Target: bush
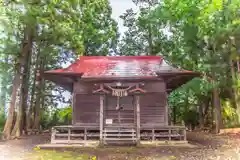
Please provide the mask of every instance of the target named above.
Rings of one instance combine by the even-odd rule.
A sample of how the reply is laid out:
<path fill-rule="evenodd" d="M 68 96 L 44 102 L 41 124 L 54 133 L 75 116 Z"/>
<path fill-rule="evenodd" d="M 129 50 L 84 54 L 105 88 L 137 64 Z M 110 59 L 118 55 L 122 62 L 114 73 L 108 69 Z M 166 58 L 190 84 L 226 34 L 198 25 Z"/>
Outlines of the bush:
<path fill-rule="evenodd" d="M 233 106 L 231 101 L 229 100 L 221 100 L 222 110 L 222 114 L 223 124 L 225 128 L 233 128 L 239 126 L 238 121 L 238 116 L 236 110 Z"/>
<path fill-rule="evenodd" d="M 45 112 L 41 114 L 40 124 L 43 130 L 44 129 L 49 129 L 54 126 L 61 125 L 70 125 L 72 121 L 72 107 L 70 106 L 68 106 L 64 108 L 56 108 L 50 111 L 49 110 L 45 110 Z"/>

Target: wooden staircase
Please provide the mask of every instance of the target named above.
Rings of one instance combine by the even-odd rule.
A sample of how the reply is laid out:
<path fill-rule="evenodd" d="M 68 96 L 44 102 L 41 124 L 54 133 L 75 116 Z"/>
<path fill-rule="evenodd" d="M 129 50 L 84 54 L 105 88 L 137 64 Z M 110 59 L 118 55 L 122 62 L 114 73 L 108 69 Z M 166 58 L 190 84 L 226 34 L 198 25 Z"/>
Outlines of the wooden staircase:
<path fill-rule="evenodd" d="M 104 144 L 108 144 L 125 145 L 130 144 L 128 145 L 136 144 L 137 140 L 136 134 L 136 130 L 132 128 L 114 128 L 108 127 L 103 130 L 103 138 Z"/>

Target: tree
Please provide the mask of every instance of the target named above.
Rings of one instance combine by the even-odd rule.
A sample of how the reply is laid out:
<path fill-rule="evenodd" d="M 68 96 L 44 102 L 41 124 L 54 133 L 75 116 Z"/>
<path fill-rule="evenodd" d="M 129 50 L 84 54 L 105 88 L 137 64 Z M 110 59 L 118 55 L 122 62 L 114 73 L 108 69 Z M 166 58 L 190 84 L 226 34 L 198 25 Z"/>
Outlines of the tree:
<path fill-rule="evenodd" d="M 195 86 L 203 86 L 202 90 L 195 89 L 194 85 L 189 84 L 173 92 L 169 99 L 171 106 L 178 106 L 180 95 L 181 92 L 187 97 L 182 104 L 182 107 L 186 108 L 192 105 L 196 105 L 200 106 L 203 102 L 207 104 L 204 108 L 210 110 L 207 103 L 211 98 L 214 111 L 215 120 L 212 119 L 216 128 L 217 133 L 222 126 L 221 105 L 220 98 L 232 98 L 229 93 L 229 85 L 233 86 L 233 82 L 229 81 L 229 77 L 231 76 L 229 62 L 225 60 L 230 58 L 230 52 L 236 52 L 239 48 L 231 46 L 237 46 L 229 39 L 238 39 L 239 27 L 239 16 L 238 11 L 239 5 L 239 1 L 219 1 L 221 0 L 207 1 L 200 0 L 188 1 L 165 0 L 160 3 L 156 3 L 150 10 L 143 7 L 138 16 L 130 9 L 122 17 L 125 21 L 125 25 L 128 29 L 123 38 L 120 47 L 120 52 L 135 55 L 146 55 L 150 53 L 153 55 L 159 54 L 172 63 L 177 67 L 186 68 L 190 70 L 202 72 L 204 78 L 200 81 L 195 81 Z M 184 103 L 190 99 L 194 100 L 190 103 Z M 235 50 L 228 50 L 232 48 Z M 212 91 L 213 96 L 210 95 Z M 208 87 L 209 83 L 211 87 Z M 185 91 L 187 88 L 188 92 Z"/>
<path fill-rule="evenodd" d="M 9 138 L 11 131 L 13 136 L 20 136 L 28 121 L 29 127 L 33 125 L 33 119 L 26 119 L 26 111 L 35 118 L 33 127 L 39 129 L 39 122 L 41 114 L 49 103 L 53 103 L 60 98 L 53 96 L 52 89 L 60 89 L 50 83 L 45 83 L 44 79 L 40 79 L 36 77 L 37 71 L 41 73 L 47 69 L 53 69 L 59 67 L 64 63 L 70 59 L 74 59 L 78 55 L 105 55 L 109 52 L 116 49 L 116 43 L 118 37 L 116 23 L 111 17 L 111 9 L 107 0 L 91 1 L 53 1 L 50 2 L 40 1 L 33 3 L 24 0 L 19 1 L 10 1 L 7 5 L 1 6 L 6 19 L 5 28 L 7 28 L 6 36 L 10 38 L 14 43 L 14 47 L 18 49 L 11 53 L 5 54 L 3 51 L 3 56 L 10 56 L 13 60 L 11 65 L 14 75 L 11 103 L 9 109 L 9 113 L 4 132 L 5 137 Z M 17 109 L 16 123 L 14 124 L 14 115 L 15 105 Z M 18 88 L 21 88 L 18 97 Z M 30 87 L 32 93 L 29 95 Z M 15 104 L 18 99 L 20 103 Z M 23 47 L 20 47 L 20 42 Z M 12 132 L 13 125 L 15 126 Z M 31 75 L 28 73 L 34 73 Z"/>

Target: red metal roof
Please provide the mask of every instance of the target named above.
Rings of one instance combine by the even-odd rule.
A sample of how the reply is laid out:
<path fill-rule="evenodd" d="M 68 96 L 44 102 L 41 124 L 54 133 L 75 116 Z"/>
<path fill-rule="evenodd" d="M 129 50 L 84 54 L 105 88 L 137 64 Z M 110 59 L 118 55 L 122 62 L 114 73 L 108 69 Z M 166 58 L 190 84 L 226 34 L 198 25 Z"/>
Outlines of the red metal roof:
<path fill-rule="evenodd" d="M 166 63 L 160 56 L 82 56 L 72 64 L 66 68 L 50 71 L 44 72 L 47 73 L 77 73 L 82 74 L 82 78 L 89 78 L 122 77 L 157 77 L 157 73 L 162 72 L 176 72 L 183 71 L 178 69 L 174 68 Z"/>

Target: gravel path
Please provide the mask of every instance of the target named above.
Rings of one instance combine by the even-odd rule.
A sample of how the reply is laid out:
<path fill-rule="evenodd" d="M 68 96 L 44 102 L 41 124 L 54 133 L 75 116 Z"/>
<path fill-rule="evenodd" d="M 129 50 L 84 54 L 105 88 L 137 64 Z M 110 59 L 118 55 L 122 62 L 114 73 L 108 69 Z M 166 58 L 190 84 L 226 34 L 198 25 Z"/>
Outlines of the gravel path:
<path fill-rule="evenodd" d="M 30 153 L 35 145 L 47 142 L 48 140 L 48 135 L 32 135 L 34 136 L 23 137 L 20 139 L 13 140 L 7 141 L 0 141 L 0 160 L 25 160 L 26 154 Z"/>

